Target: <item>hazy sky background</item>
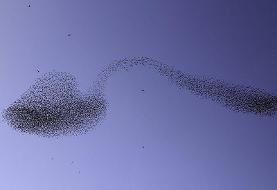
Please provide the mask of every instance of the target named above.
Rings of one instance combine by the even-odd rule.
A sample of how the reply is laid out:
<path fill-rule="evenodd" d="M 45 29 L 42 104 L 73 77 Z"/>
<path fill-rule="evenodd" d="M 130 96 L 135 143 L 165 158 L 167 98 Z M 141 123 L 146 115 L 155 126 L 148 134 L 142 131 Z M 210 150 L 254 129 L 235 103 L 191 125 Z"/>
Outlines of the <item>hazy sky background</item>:
<path fill-rule="evenodd" d="M 86 135 L 56 139 L 41 138 L 33 135 L 23 135 L 13 130 L 2 120 L 0 130 L 0 189 L 7 190 L 92 190 L 166 190 L 170 189 L 179 190 L 277 190 L 277 184 L 277 121 L 277 117 L 265 118 L 249 114 L 234 113 L 225 108 L 210 101 L 203 100 L 175 87 L 157 74 L 141 68 L 127 73 L 117 73 L 110 79 L 106 93 L 109 104 L 107 116 L 97 128 Z M 277 95 L 277 21 L 277 1 L 258 0 L 196 0 L 192 1 L 180 0 L 44 0 L 24 1 L 20 0 L 0 0 L 0 111 L 5 108 L 14 101 L 42 74 L 53 70 L 69 72 L 76 76 L 82 90 L 86 90 L 96 78 L 96 74 L 106 65 L 117 59 L 136 56 L 148 56 L 188 73 L 210 76 L 241 84 L 253 85 L 271 92 Z"/>

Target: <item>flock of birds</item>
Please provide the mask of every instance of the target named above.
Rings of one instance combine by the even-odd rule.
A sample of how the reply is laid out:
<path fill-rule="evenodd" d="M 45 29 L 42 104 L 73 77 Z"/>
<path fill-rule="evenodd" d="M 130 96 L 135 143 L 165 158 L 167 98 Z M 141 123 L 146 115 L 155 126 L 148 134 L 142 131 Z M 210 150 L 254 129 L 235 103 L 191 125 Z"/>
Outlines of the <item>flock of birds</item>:
<path fill-rule="evenodd" d="M 198 96 L 206 98 L 218 103 L 234 111 L 246 113 L 252 113 L 262 116 L 271 116 L 276 114 L 277 110 L 277 97 L 263 90 L 249 86 L 238 85 L 211 78 L 200 78 L 184 73 L 150 58 L 142 57 L 137 58 L 128 58 L 119 60 L 109 65 L 99 73 L 98 78 L 94 83 L 94 89 L 88 94 L 83 94 L 79 89 L 75 77 L 70 74 L 62 72 L 54 72 L 46 73 L 41 77 L 17 100 L 4 110 L 3 117 L 12 128 L 20 132 L 38 135 L 44 137 L 54 137 L 66 135 L 77 135 L 85 133 L 92 129 L 103 119 L 106 114 L 107 104 L 105 97 L 104 90 L 107 79 L 115 72 L 122 71 L 127 71 L 136 66 L 142 66 L 160 73 L 160 75 L 167 78 L 179 88 L 187 90 Z M 72 33 L 68 33 L 66 37 L 71 37 Z M 141 88 L 141 92 L 146 91 Z M 51 157 L 52 162 L 55 157 Z M 81 174 L 80 169 L 77 174 Z M 41 71 L 37 69 L 38 74 Z M 144 149 L 145 145 L 140 147 Z M 27 7 L 31 7 L 30 3 Z M 70 164 L 74 164 L 73 160 Z"/>
<path fill-rule="evenodd" d="M 63 72 L 52 72 L 46 73 L 39 77 L 21 97 L 4 110 L 2 114 L 4 118 L 10 126 L 20 132 L 38 135 L 44 137 L 54 137 L 68 135 L 77 135 L 86 133 L 95 127 L 105 117 L 108 104 L 105 93 L 106 84 L 113 74 L 117 72 L 128 71 L 137 67 L 142 67 L 153 71 L 166 78 L 180 89 L 186 90 L 195 95 L 215 102 L 233 111 L 245 113 L 252 113 L 261 116 L 272 116 L 276 114 L 277 110 L 277 96 L 266 91 L 255 87 L 232 83 L 210 77 L 195 76 L 176 69 L 173 67 L 148 57 L 136 57 L 132 58 L 124 58 L 113 62 L 100 71 L 96 80 L 92 83 L 92 87 L 90 91 L 84 93 L 79 89 L 77 81 L 73 75 Z M 72 33 L 67 33 L 67 37 L 71 37 Z M 146 91 L 141 88 L 141 92 Z M 37 69 L 38 74 L 41 71 Z M 32 7 L 29 3 L 28 7 Z"/>
<path fill-rule="evenodd" d="M 97 75 L 97 79 L 92 83 L 92 87 L 90 91 L 83 93 L 79 88 L 77 80 L 74 76 L 68 73 L 55 71 L 44 74 L 35 81 L 26 92 L 21 95 L 19 99 L 6 108 L 3 113 L 4 118 L 10 126 L 20 132 L 38 135 L 44 137 L 52 137 L 83 134 L 95 128 L 95 126 L 105 118 L 108 105 L 108 101 L 106 100 L 105 89 L 107 82 L 115 72 L 129 71 L 134 68 L 141 67 L 157 72 L 162 76 L 166 78 L 180 89 L 188 91 L 193 94 L 202 98 L 208 99 L 222 105 L 230 110 L 238 112 L 255 114 L 261 116 L 272 116 L 276 114 L 277 110 L 277 96 L 273 95 L 265 90 L 249 86 L 234 84 L 225 81 L 212 78 L 194 76 L 175 69 L 175 68 L 147 57 L 137 57 L 133 58 L 126 58 L 115 61 L 107 66 Z M 140 90 L 144 93 L 144 88 Z"/>

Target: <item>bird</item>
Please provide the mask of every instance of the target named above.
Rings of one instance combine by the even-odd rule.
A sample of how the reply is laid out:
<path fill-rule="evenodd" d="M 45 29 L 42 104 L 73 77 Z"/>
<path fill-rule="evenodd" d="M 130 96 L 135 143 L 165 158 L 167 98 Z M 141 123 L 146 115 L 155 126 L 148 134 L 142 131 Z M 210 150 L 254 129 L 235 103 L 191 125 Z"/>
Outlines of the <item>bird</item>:
<path fill-rule="evenodd" d="M 37 68 L 37 72 L 41 72 L 38 70 Z"/>
<path fill-rule="evenodd" d="M 72 35 L 70 33 L 66 35 L 69 37 Z"/>
<path fill-rule="evenodd" d="M 30 3 L 28 6 L 29 7 L 31 7 Z"/>
<path fill-rule="evenodd" d="M 144 92 L 146 90 L 143 89 L 140 91 Z"/>

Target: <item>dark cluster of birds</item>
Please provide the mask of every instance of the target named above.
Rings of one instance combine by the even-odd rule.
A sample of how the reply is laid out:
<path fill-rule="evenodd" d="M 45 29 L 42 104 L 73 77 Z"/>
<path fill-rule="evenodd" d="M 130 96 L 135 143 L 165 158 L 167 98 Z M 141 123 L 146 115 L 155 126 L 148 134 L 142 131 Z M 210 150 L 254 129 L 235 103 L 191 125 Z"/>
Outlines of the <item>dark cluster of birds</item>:
<path fill-rule="evenodd" d="M 84 95 L 80 92 L 75 78 L 71 75 L 66 73 L 53 71 L 55 72 L 46 73 L 40 78 L 16 101 L 9 107 L 4 110 L 3 116 L 13 128 L 21 132 L 33 134 L 46 137 L 51 137 L 63 135 L 74 135 L 87 132 L 88 130 L 93 128 L 103 117 L 106 111 L 106 102 L 103 95 L 102 97 L 99 93 L 95 94 Z"/>
<path fill-rule="evenodd" d="M 93 128 L 105 115 L 107 107 L 107 102 L 104 96 L 104 88 L 108 79 L 114 72 L 127 71 L 136 66 L 142 66 L 160 73 L 160 75 L 167 78 L 181 89 L 189 90 L 190 92 L 203 98 L 207 98 L 223 105 L 231 110 L 246 113 L 252 113 L 264 116 L 270 116 L 277 113 L 277 97 L 263 90 L 249 86 L 237 85 L 220 80 L 209 78 L 192 76 L 167 65 L 146 57 L 140 57 L 138 58 L 127 58 L 116 61 L 110 64 L 99 73 L 92 89 L 87 95 L 83 95 L 79 89 L 75 78 L 71 74 L 60 72 L 54 72 L 46 73 L 40 78 L 16 101 L 6 109 L 4 111 L 3 116 L 12 127 L 22 132 L 48 137 L 72 134 L 75 135 L 84 133 Z"/>
<path fill-rule="evenodd" d="M 176 85 L 181 89 L 188 90 L 194 94 L 203 98 L 209 99 L 220 104 L 233 111 L 245 113 L 251 113 L 262 116 L 271 116 L 277 113 L 277 96 L 270 93 L 262 89 L 256 88 L 251 86 L 247 86 L 239 84 L 235 84 L 221 80 L 212 78 L 213 77 L 194 76 L 175 69 L 174 68 L 164 64 L 160 64 L 159 66 L 154 68 L 163 76 L 167 77 L 170 81 Z"/>
<path fill-rule="evenodd" d="M 146 57 L 140 57 L 136 58 L 127 58 L 116 61 L 112 64 L 108 65 L 106 69 L 100 74 L 100 81 L 105 81 L 111 76 L 113 72 L 123 70 L 128 71 L 134 67 L 141 66 L 146 67 L 157 72 L 162 76 L 166 78 L 181 89 L 188 90 L 194 94 L 199 96 L 203 98 L 206 98 L 221 104 L 230 109 L 234 111 L 246 113 L 253 113 L 259 115 L 266 116 L 270 116 L 276 114 L 277 110 L 277 96 L 271 94 L 262 89 L 260 89 L 250 86 L 235 84 L 221 80 L 215 79 L 211 77 L 195 76 L 187 74 L 168 65 L 159 62 L 159 61 Z"/>

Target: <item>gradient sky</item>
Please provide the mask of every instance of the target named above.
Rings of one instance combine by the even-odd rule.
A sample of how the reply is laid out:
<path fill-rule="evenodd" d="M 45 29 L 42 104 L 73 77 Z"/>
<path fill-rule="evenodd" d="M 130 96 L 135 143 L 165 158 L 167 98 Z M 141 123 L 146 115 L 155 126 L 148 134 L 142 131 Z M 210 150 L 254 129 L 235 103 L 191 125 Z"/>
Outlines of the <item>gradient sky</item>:
<path fill-rule="evenodd" d="M 86 135 L 56 139 L 41 138 L 33 135 L 24 135 L 12 130 L 2 119 L 0 125 L 0 190 L 92 190 L 166 190 L 170 189 L 179 190 L 277 190 L 277 184 L 277 121 L 276 117 L 260 117 L 250 114 L 235 113 L 213 102 L 198 98 L 186 91 L 178 89 L 156 73 L 140 68 L 126 73 L 116 73 L 109 81 L 106 93 L 109 104 L 107 116 L 97 128 Z M 14 101 L 42 74 L 53 70 L 69 72 L 77 77 L 82 90 L 86 90 L 96 78 L 97 73 L 106 65 L 117 59 L 136 56 L 148 56 L 188 73 L 209 76 L 241 84 L 252 85 L 277 94 L 277 62 L 277 1 L 257 0 L 196 0 L 192 1 L 180 0 L 36 0 L 29 1 L 15 0 L 0 0 L 0 111 L 5 108 Z"/>

